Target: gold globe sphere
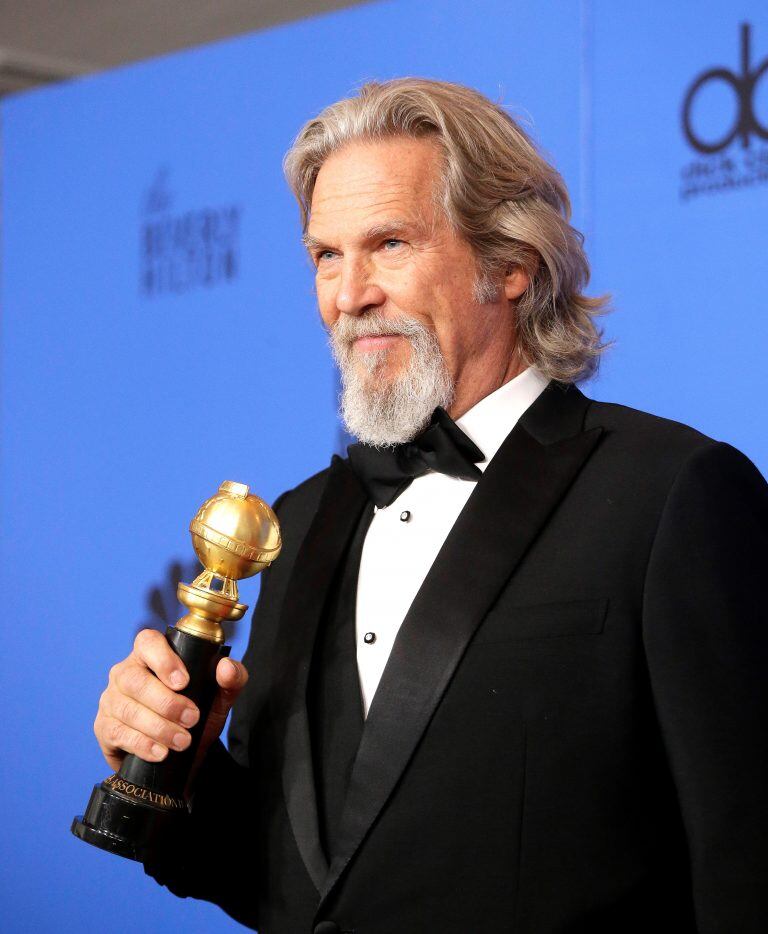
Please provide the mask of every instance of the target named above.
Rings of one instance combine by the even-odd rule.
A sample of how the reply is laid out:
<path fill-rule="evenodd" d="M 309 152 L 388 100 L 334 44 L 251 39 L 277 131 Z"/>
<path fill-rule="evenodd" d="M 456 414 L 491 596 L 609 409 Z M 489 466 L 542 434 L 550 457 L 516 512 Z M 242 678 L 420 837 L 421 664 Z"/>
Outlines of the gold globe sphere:
<path fill-rule="evenodd" d="M 282 544 L 278 519 L 269 505 L 256 495 L 250 493 L 247 485 L 225 480 L 215 496 L 204 502 L 190 524 L 194 550 L 204 567 L 218 577 L 234 580 L 238 580 L 252 576 L 271 564 L 279 554 Z"/>

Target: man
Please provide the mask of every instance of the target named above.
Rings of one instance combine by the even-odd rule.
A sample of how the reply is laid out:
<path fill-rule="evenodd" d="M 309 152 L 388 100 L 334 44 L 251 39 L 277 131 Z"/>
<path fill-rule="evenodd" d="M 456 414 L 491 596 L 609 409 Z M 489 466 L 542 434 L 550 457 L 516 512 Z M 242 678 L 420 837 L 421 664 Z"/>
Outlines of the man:
<path fill-rule="evenodd" d="M 733 934 L 768 930 L 767 620 L 760 590 L 768 556 L 768 497 L 763 479 L 741 454 L 683 426 L 620 407 L 590 402 L 572 384 L 593 371 L 601 346 L 593 318 L 604 302 L 583 296 L 588 270 L 562 181 L 505 112 L 469 88 L 405 78 L 363 87 L 358 97 L 337 103 L 304 127 L 285 164 L 301 206 L 305 240 L 316 268 L 318 302 L 343 379 L 342 415 L 361 443 L 277 502 L 285 550 L 264 578 L 244 664 L 221 662 L 219 703 L 209 721 L 192 799 L 191 833 L 148 870 L 178 894 L 210 899 L 262 934 L 431 932 L 556 934 L 676 931 Z M 177 693 L 187 676 L 159 633 L 144 632 L 130 657 L 114 668 L 94 727 L 110 764 L 117 767 L 126 749 L 154 761 L 187 744 L 196 713 Z M 214 741 L 236 696 L 229 751 Z"/>

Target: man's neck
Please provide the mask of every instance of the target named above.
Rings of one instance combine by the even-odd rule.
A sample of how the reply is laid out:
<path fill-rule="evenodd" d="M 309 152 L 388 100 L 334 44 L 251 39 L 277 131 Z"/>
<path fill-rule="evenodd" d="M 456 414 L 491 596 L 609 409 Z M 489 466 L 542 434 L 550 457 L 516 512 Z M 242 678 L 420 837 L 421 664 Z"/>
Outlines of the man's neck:
<path fill-rule="evenodd" d="M 483 399 L 513 379 L 527 368 L 528 364 L 520 358 L 519 354 L 515 353 L 512 359 L 500 373 L 498 368 L 487 373 L 478 373 L 474 380 L 458 380 L 454 400 L 447 413 L 456 421 Z"/>

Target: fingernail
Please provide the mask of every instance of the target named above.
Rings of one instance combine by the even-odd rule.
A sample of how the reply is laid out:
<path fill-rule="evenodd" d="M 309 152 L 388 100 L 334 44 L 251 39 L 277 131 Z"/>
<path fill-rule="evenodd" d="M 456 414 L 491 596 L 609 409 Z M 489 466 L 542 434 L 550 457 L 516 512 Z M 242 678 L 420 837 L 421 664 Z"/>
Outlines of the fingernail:
<path fill-rule="evenodd" d="M 164 756 L 166 752 L 166 748 L 160 744 L 154 743 L 151 748 L 151 752 L 154 757 L 160 758 Z"/>
<path fill-rule="evenodd" d="M 230 675 L 234 677 L 239 677 L 239 670 L 236 664 L 231 660 L 227 658 L 227 665 L 230 669 Z"/>
<path fill-rule="evenodd" d="M 184 676 L 177 670 L 171 673 L 169 679 L 173 687 L 178 688 L 182 687 L 185 682 Z"/>
<path fill-rule="evenodd" d="M 180 720 L 183 725 L 189 727 L 195 724 L 198 718 L 198 712 L 190 708 L 185 708 L 181 715 Z"/>
<path fill-rule="evenodd" d="M 180 750 L 186 747 L 189 739 L 189 735 L 184 733 L 176 733 L 173 739 L 173 745 L 175 749 Z"/>

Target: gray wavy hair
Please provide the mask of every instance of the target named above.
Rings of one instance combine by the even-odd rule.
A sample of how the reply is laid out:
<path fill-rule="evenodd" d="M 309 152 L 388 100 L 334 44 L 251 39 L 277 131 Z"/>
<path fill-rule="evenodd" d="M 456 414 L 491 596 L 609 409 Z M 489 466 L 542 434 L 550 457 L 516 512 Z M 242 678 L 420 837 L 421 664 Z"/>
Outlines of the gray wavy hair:
<path fill-rule="evenodd" d="M 530 138 L 503 108 L 473 89 L 458 84 L 418 78 L 403 78 L 363 84 L 357 96 L 334 103 L 304 125 L 283 162 L 286 178 L 299 203 L 303 230 L 307 228 L 313 189 L 321 166 L 328 156 L 349 143 L 393 137 L 434 138 L 444 153 L 442 189 L 437 195 L 450 222 L 473 248 L 479 265 L 474 294 L 479 302 L 495 299 L 499 274 L 515 266 L 524 268 L 531 283 L 516 305 L 517 342 L 522 357 L 550 378 L 566 382 L 584 380 L 594 373 L 605 345 L 594 318 L 607 310 L 607 297 L 587 297 L 583 291 L 589 279 L 589 266 L 584 252 L 582 234 L 569 224 L 571 208 L 567 189 L 559 173 L 541 155 Z"/>

